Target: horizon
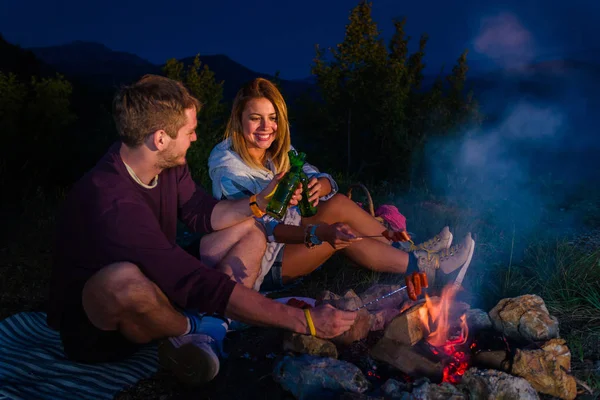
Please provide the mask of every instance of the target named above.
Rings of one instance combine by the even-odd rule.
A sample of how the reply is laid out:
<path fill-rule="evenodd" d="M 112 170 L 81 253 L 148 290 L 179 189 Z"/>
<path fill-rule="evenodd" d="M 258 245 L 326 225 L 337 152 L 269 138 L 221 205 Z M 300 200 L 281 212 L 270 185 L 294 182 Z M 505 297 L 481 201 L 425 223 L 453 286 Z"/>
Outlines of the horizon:
<path fill-rule="evenodd" d="M 576 53 L 553 57 L 549 55 L 538 59 L 532 60 L 528 63 L 511 65 L 490 67 L 485 69 L 474 69 L 467 55 L 467 60 L 469 67 L 469 74 L 473 77 L 473 73 L 478 74 L 484 74 L 502 71 L 509 72 L 512 70 L 519 71 L 521 68 L 556 62 L 577 62 L 588 65 L 600 67 L 600 60 L 589 59 L 578 57 Z M 37 46 L 23 47 L 16 43 L 10 43 L 18 46 L 25 50 L 32 51 L 39 49 L 65 47 L 77 44 L 102 46 L 109 51 L 116 53 L 134 56 L 154 66 L 164 66 L 167 60 L 161 63 L 157 63 L 133 52 L 117 50 L 112 48 L 106 44 L 98 41 L 91 41 L 75 39 L 71 41 L 59 44 L 44 46 Z M 242 62 L 233 58 L 229 55 L 224 53 L 216 53 L 212 54 L 198 54 L 202 57 L 224 57 L 256 74 L 275 76 L 275 73 L 253 70 Z M 295 78 L 287 78 L 280 76 L 280 79 L 291 81 L 305 81 L 315 76 L 310 73 L 308 75 Z M 429 70 L 425 75 L 431 77 L 437 75 L 439 72 Z M 180 60 L 192 58 L 197 54 L 190 54 L 176 59 Z M 6 38 L 1 31 L 0 36 Z M 448 71 L 447 66 L 444 70 Z"/>
<path fill-rule="evenodd" d="M 4 4 L 0 6 L 0 27 L 6 40 L 23 48 L 58 46 L 75 41 L 100 43 L 113 50 L 133 54 L 158 66 L 170 58 L 179 59 L 196 55 L 224 55 L 253 71 L 273 75 L 279 70 L 282 79 L 297 80 L 311 76 L 310 67 L 315 54 L 314 45 L 319 43 L 322 48 L 332 47 L 343 40 L 349 14 L 356 1 L 337 0 L 321 5 L 317 13 L 301 4 L 249 3 L 230 0 L 216 4 L 192 4 L 185 11 L 171 10 L 165 11 L 152 1 L 130 1 L 127 8 L 118 3 L 82 3 L 64 0 L 59 8 L 39 1 L 26 4 Z M 377 24 L 382 38 L 387 44 L 393 32 L 393 17 L 406 16 L 406 34 L 413 37 L 409 46 L 412 52 L 422 32 L 430 36 L 426 52 L 427 74 L 436 74 L 444 65 L 447 72 L 465 48 L 469 50 L 469 65 L 473 71 L 488 71 L 519 63 L 567 58 L 599 63 L 600 57 L 594 49 L 600 49 L 600 39 L 595 34 L 595 22 L 600 16 L 600 5 L 592 0 L 575 0 L 566 5 L 558 0 L 544 1 L 528 1 L 480 2 L 469 0 L 456 5 L 443 2 L 402 4 L 389 0 L 373 1 L 372 17 Z M 296 20 L 277 18 L 277 15 L 300 15 Z M 231 9 L 237 9 L 239 13 L 232 14 Z"/>

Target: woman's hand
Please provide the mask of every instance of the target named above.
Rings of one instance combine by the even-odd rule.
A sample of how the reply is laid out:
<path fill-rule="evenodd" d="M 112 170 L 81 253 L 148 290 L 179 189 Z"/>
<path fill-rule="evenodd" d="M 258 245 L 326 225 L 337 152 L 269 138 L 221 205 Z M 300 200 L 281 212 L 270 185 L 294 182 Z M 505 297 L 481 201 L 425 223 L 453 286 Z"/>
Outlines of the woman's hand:
<path fill-rule="evenodd" d="M 281 172 L 275 176 L 263 190 L 257 194 L 257 203 L 260 210 L 264 212 L 271 198 L 274 194 L 276 189 L 279 182 L 283 177 L 287 173 Z M 300 184 L 290 199 L 289 206 L 297 206 L 302 197 L 302 187 Z"/>
<path fill-rule="evenodd" d="M 309 202 L 313 204 L 313 206 L 317 206 L 319 202 L 319 198 L 327 195 L 331 193 L 332 189 L 331 184 L 328 178 L 325 177 L 319 178 L 314 177 L 309 180 L 308 186 L 309 190 L 308 192 L 309 196 Z"/>
<path fill-rule="evenodd" d="M 336 250 L 342 249 L 349 246 L 354 242 L 362 240 L 362 238 L 355 237 L 357 236 L 347 224 L 343 223 L 336 223 L 331 225 L 323 224 L 318 226 L 315 233 L 318 238 L 329 243 Z"/>
<path fill-rule="evenodd" d="M 318 179 L 316 177 L 312 177 L 308 183 L 308 199 L 311 204 L 315 207 L 317 206 L 319 202 L 319 198 L 322 197 L 320 194 L 322 190 L 322 186 Z"/>

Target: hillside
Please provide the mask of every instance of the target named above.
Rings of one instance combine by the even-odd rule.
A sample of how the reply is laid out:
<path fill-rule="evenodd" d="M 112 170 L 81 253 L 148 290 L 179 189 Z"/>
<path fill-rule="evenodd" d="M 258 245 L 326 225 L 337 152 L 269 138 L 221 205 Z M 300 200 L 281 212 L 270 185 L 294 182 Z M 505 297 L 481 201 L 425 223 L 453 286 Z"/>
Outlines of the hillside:
<path fill-rule="evenodd" d="M 30 48 L 29 50 L 45 63 L 64 73 L 67 77 L 80 83 L 84 83 L 99 89 L 108 89 L 112 90 L 120 85 L 129 83 L 148 73 L 160 74 L 162 65 L 156 65 L 136 55 L 130 53 L 115 51 L 100 43 L 76 41 L 68 44 L 56 46 Z M 214 72 L 217 81 L 224 81 L 224 96 L 226 100 L 230 100 L 244 83 L 260 76 L 269 79 L 273 79 L 272 75 L 253 71 L 224 55 L 200 55 L 200 60 Z M 288 96 L 295 97 L 311 86 L 309 82 L 287 80 L 281 79 L 281 84 L 284 91 Z M 193 61 L 194 55 L 181 60 L 187 65 Z"/>

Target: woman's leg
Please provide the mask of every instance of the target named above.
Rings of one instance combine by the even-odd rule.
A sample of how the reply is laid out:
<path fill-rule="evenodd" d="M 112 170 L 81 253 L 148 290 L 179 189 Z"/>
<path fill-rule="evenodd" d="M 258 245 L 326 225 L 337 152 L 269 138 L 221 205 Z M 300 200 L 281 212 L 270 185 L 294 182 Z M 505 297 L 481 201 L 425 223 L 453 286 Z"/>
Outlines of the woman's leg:
<path fill-rule="evenodd" d="M 380 235 L 386 228 L 378 221 L 347 197 L 337 194 L 327 201 L 319 203 L 317 216 L 302 219 L 302 225 L 323 223 L 332 224 L 338 222 L 345 222 L 359 235 L 363 236 Z M 379 238 L 365 238 L 342 250 L 348 257 L 361 266 L 377 271 L 383 272 L 404 273 L 408 265 L 408 254 L 390 245 L 389 241 L 383 237 Z M 325 243 L 320 246 L 310 249 L 303 245 L 286 245 L 284 249 L 282 272 L 284 282 L 309 274 L 329 258 L 335 251 L 329 244 Z"/>

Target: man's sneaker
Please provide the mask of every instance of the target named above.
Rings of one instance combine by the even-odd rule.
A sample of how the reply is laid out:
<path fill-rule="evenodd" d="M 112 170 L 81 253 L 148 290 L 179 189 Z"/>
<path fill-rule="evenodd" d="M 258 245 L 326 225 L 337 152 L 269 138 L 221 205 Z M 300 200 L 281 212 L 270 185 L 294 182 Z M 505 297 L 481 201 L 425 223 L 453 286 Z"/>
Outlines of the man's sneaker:
<path fill-rule="evenodd" d="M 409 251 L 424 250 L 430 252 L 438 252 L 444 249 L 449 249 L 452 243 L 453 236 L 450 231 L 448 226 L 446 226 L 436 235 L 430 239 L 425 242 L 412 246 Z"/>
<path fill-rule="evenodd" d="M 444 274 L 448 274 L 460 268 L 468 268 L 471 261 L 475 246 L 475 242 L 472 238 L 469 232 L 465 237 L 462 242 L 448 248 L 444 248 L 437 252 L 429 252 L 425 250 L 417 250 L 413 252 L 417 258 L 419 270 L 427 274 L 428 284 L 434 286 L 437 269 L 441 269 Z"/>
<path fill-rule="evenodd" d="M 253 326 L 236 320 L 231 320 L 231 321 L 228 326 L 227 332 L 241 331 L 249 329 Z"/>
<path fill-rule="evenodd" d="M 168 338 L 160 343 L 158 349 L 159 362 L 162 367 L 172 371 L 175 376 L 180 382 L 193 386 L 205 384 L 215 378 L 219 371 L 220 367 L 220 361 L 218 355 L 221 347 L 217 341 L 210 336 L 203 334 L 189 334 L 179 337 Z"/>

